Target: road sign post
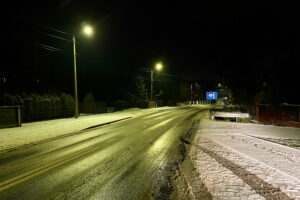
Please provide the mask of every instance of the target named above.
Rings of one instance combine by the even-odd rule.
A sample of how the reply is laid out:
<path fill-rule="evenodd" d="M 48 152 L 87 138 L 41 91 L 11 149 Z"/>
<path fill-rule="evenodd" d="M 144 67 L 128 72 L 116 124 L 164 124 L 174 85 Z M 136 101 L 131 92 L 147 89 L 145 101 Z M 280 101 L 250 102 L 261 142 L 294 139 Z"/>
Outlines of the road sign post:
<path fill-rule="evenodd" d="M 211 104 L 211 100 L 216 100 L 217 98 L 217 92 L 212 91 L 210 92 L 206 92 L 206 99 L 210 101 L 210 105 Z"/>
<path fill-rule="evenodd" d="M 207 100 L 216 100 L 217 98 L 217 92 L 206 92 L 206 96 Z"/>

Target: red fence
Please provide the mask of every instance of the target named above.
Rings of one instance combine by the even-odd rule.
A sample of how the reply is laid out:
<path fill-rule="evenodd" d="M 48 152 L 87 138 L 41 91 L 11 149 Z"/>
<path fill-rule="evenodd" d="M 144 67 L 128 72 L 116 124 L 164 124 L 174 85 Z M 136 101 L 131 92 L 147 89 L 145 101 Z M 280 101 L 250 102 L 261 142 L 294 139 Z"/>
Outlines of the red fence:
<path fill-rule="evenodd" d="M 295 127 L 299 127 L 300 129 L 300 105 L 282 104 L 279 106 L 275 106 L 267 104 L 257 104 L 256 107 L 256 118 L 259 122 L 268 123 L 276 125 L 285 125 Z"/>

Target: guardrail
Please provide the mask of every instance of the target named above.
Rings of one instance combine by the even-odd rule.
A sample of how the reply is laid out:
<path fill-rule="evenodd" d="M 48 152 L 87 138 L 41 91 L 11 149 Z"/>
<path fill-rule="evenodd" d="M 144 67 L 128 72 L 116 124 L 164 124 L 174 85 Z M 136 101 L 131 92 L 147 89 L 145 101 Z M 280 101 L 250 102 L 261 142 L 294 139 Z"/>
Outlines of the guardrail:
<path fill-rule="evenodd" d="M 225 112 L 213 112 L 212 115 L 212 119 L 221 118 L 234 118 L 237 123 L 238 121 L 238 119 L 241 118 L 248 118 L 251 116 L 247 113 L 241 113 Z"/>

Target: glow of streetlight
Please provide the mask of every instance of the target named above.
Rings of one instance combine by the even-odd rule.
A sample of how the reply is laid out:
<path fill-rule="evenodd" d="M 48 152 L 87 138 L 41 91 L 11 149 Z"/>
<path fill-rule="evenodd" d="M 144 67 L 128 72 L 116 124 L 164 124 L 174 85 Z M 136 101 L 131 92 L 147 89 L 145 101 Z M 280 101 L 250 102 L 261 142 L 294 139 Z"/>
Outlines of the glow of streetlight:
<path fill-rule="evenodd" d="M 93 34 L 93 28 L 91 26 L 87 25 L 86 24 L 83 28 L 83 32 L 87 35 L 89 35 L 89 36 Z"/>
<path fill-rule="evenodd" d="M 162 64 L 161 63 L 157 63 L 156 66 L 156 70 L 158 70 L 158 71 L 162 69 Z"/>

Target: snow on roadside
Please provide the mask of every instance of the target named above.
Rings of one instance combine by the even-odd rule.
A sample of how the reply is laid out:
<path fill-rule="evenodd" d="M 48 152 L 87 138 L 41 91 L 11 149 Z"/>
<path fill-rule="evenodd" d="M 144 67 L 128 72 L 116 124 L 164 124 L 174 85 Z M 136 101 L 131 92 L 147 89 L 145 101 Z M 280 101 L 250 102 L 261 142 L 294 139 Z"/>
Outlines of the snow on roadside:
<path fill-rule="evenodd" d="M 300 162 L 300 151 L 295 148 L 291 148 L 259 139 L 260 138 L 270 138 L 300 140 L 300 129 L 296 128 L 254 124 L 224 122 L 210 121 L 208 113 L 206 118 L 201 121 L 199 125 L 198 133 L 195 138 L 192 146 L 190 155 L 195 167 L 214 199 L 264 199 L 263 196 L 266 197 L 285 199 L 289 198 L 300 199 L 300 172 L 299 168 Z M 249 182 L 248 176 L 255 177 L 262 185 Z M 252 188 L 256 188 L 255 192 Z M 279 192 L 276 188 L 280 188 Z M 263 190 L 257 193 L 258 190 Z"/>
<path fill-rule="evenodd" d="M 204 128 L 207 127 L 212 127 L 215 129 L 235 129 L 244 134 L 248 134 L 254 136 L 264 137 L 281 138 L 287 138 L 300 139 L 300 128 L 290 127 L 279 126 L 269 125 L 258 124 L 246 123 L 226 122 L 218 121 L 214 121 L 206 119 L 205 119 L 201 122 L 200 126 Z"/>
<path fill-rule="evenodd" d="M 92 115 L 81 116 L 77 119 L 71 118 L 56 119 L 52 120 L 43 121 L 27 123 L 23 123 L 21 127 L 10 128 L 0 129 L 0 151 L 3 150 L 23 145 L 32 143 L 70 133 L 75 131 L 79 131 L 86 128 L 100 124 L 125 118 L 130 117 L 135 117 L 160 111 L 161 110 L 170 109 L 170 107 L 160 107 L 162 108 L 144 109 L 139 109 L 137 108 L 129 109 L 117 112 Z"/>
<path fill-rule="evenodd" d="M 190 157 L 196 170 L 199 174 L 199 178 L 203 181 L 206 186 L 214 199 L 221 200 L 233 200 L 237 199 L 250 200 L 261 200 L 266 199 L 256 193 L 250 186 L 245 183 L 230 170 L 228 169 L 204 152 L 200 150 L 195 146 L 192 146 L 191 149 Z M 197 134 L 195 141 L 202 140 Z"/>

